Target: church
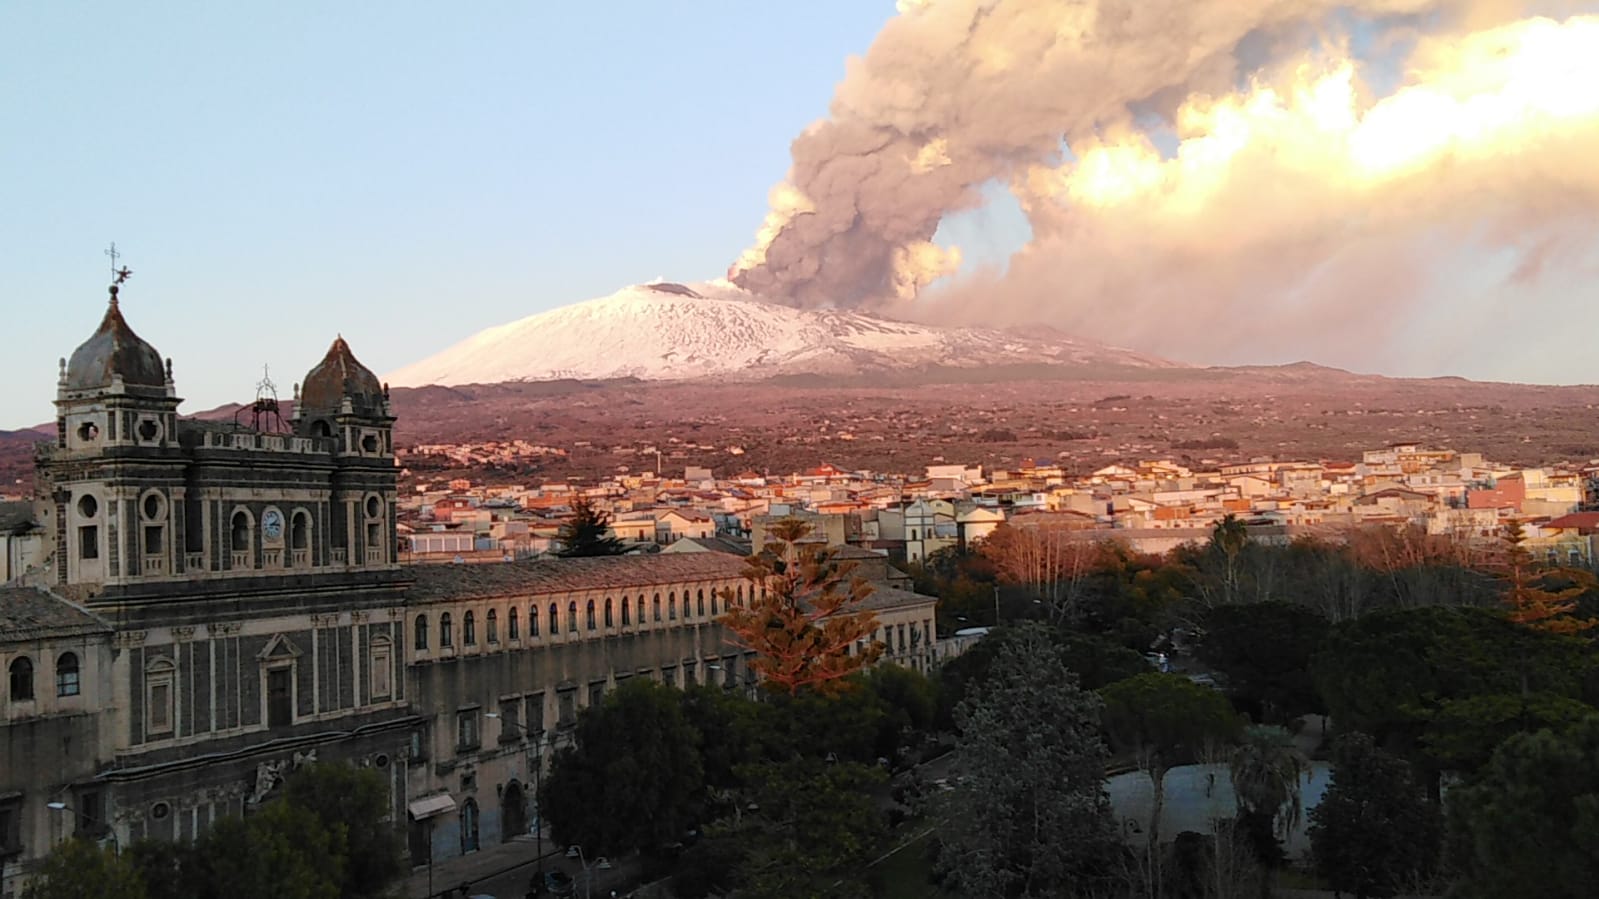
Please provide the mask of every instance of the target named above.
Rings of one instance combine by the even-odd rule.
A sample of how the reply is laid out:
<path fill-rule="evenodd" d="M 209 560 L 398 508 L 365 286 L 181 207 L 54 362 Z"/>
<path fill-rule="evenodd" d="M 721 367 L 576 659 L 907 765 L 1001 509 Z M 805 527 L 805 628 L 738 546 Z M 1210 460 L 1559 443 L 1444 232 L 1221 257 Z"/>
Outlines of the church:
<path fill-rule="evenodd" d="M 393 820 L 404 823 L 413 865 L 472 851 L 535 828 L 533 794 L 552 751 L 569 742 L 577 712 L 631 677 L 752 690 L 748 656 L 716 622 L 726 595 L 744 596 L 743 559 L 722 552 L 401 568 L 395 538 L 396 468 L 389 392 L 340 336 L 301 381 L 287 421 L 268 397 L 231 422 L 181 418 L 173 365 L 129 327 L 113 284 L 101 325 L 60 365 L 55 437 L 38 448 L 33 526 L 44 536 L 34 560 L 0 594 L 0 899 L 18 895 L 30 867 L 74 832 L 122 847 L 143 838 L 187 840 L 267 799 L 292 769 L 311 760 L 345 760 L 377 770 L 390 783 Z M 926 669 L 931 661 L 934 598 L 884 588 L 873 602 L 894 659 Z"/>

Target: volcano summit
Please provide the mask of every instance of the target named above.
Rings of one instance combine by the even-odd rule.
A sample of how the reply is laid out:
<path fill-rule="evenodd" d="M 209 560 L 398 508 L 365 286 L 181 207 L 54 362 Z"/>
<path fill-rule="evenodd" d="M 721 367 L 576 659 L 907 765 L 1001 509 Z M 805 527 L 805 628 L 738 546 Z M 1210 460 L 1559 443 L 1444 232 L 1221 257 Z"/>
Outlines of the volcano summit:
<path fill-rule="evenodd" d="M 642 380 L 755 379 L 786 375 L 854 375 L 925 368 L 971 368 L 1021 364 L 1078 367 L 1181 368 L 1179 363 L 1041 330 L 1033 335 L 978 328 L 945 328 L 902 322 L 854 311 L 800 309 L 763 302 L 724 282 L 685 284 L 658 282 L 627 287 L 611 295 L 551 310 L 480 332 L 435 355 L 391 373 L 388 379 L 395 387 L 573 379 L 638 379 Z"/>

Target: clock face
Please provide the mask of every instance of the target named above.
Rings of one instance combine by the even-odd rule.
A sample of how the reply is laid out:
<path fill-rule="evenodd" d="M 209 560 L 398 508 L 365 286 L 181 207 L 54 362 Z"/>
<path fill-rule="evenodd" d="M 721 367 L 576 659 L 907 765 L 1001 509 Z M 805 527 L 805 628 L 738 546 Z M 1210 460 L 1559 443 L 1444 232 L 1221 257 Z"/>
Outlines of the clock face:
<path fill-rule="evenodd" d="M 281 538 L 283 531 L 283 521 L 282 514 L 276 510 L 268 510 L 263 514 L 262 521 L 264 535 L 267 539 L 276 540 Z"/>

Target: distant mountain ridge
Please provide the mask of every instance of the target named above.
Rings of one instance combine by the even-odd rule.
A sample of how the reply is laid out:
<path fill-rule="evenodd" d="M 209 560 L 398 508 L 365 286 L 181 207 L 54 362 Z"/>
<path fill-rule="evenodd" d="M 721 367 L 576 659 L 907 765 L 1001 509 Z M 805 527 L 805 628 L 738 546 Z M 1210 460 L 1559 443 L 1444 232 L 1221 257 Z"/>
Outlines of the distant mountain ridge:
<path fill-rule="evenodd" d="M 396 387 L 447 386 L 569 379 L 580 380 L 735 380 L 803 376 L 842 376 L 932 368 L 975 368 L 1020 364 L 1147 369 L 1188 368 L 1180 363 L 1051 332 L 1037 334 L 977 328 L 946 328 L 891 320 L 852 311 L 799 309 L 763 302 L 724 282 L 685 284 L 659 282 L 628 287 L 609 296 L 554 309 L 480 332 L 437 354 L 388 374 L 386 381 Z"/>

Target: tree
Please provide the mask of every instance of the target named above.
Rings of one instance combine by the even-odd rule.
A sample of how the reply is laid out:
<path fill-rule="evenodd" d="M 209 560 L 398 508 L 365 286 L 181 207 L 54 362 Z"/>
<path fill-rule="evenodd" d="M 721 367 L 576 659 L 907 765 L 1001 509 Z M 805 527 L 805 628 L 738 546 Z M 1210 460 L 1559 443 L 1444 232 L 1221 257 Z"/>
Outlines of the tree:
<path fill-rule="evenodd" d="M 1413 885 L 1430 872 L 1439 849 L 1440 831 L 1437 812 L 1411 777 L 1409 764 L 1377 748 L 1369 736 L 1351 732 L 1338 740 L 1334 748 L 1334 766 L 1330 782 L 1319 804 L 1311 810 L 1309 833 L 1316 869 L 1335 891 L 1351 893 L 1358 899 L 1386 899 Z"/>
<path fill-rule="evenodd" d="M 956 751 L 957 786 L 950 798 L 940 861 L 947 883 L 964 896 L 1050 896 L 1079 894 L 1083 887 L 1102 881 L 1116 849 L 1114 827 L 1103 782 L 1108 752 L 1098 734 L 1099 697 L 1082 689 L 1066 663 L 1064 652 L 1042 625 L 1027 625 L 1018 630 L 996 657 L 988 678 L 976 686 L 956 710 L 961 732 Z"/>
<path fill-rule="evenodd" d="M 573 502 L 573 516 L 559 528 L 557 539 L 563 548 L 559 554 L 564 557 L 584 557 L 618 555 L 626 551 L 626 546 L 610 532 L 610 514 L 598 508 L 586 497 L 579 495 Z"/>
<path fill-rule="evenodd" d="M 887 832 L 876 794 L 886 776 L 875 766 L 800 757 L 751 765 L 742 770 L 750 801 L 736 821 L 717 835 L 744 848 L 736 876 L 742 885 L 739 895 L 755 899 L 841 899 L 865 894 L 860 867 L 881 844 Z"/>
<path fill-rule="evenodd" d="M 90 840 L 74 837 L 59 844 L 39 866 L 22 894 L 23 899 L 84 899 L 90 897 L 109 899 L 145 899 L 147 894 L 139 872 L 128 859 Z"/>
<path fill-rule="evenodd" d="M 1503 548 L 1497 567 L 1504 586 L 1503 601 L 1508 608 L 1510 619 L 1519 624 L 1555 634 L 1577 634 L 1599 625 L 1599 620 L 1580 618 L 1575 615 L 1579 598 L 1594 584 L 1594 577 L 1587 571 L 1565 568 L 1540 571 L 1535 569 L 1530 553 L 1524 545 L 1525 535 L 1519 522 L 1510 522 L 1504 526 L 1502 538 Z M 1564 587 L 1553 587 L 1551 580 L 1558 577 L 1566 583 Z"/>
<path fill-rule="evenodd" d="M 372 897 L 384 895 L 388 886 L 400 878 L 406 870 L 399 834 L 387 820 L 390 800 L 388 783 L 374 770 L 357 768 L 348 763 L 323 763 L 300 767 L 286 779 L 281 800 L 311 811 L 329 833 L 340 835 L 346 849 L 340 895 L 344 897 Z"/>
<path fill-rule="evenodd" d="M 1238 808 L 1242 834 L 1253 839 L 1256 859 L 1268 870 L 1279 866 L 1285 858 L 1277 841 L 1286 838 L 1299 824 L 1303 809 L 1301 798 L 1301 781 L 1309 769 L 1309 762 L 1294 744 L 1291 735 L 1283 728 L 1257 725 L 1246 728 L 1239 745 L 1233 751 L 1230 761 L 1231 780 Z M 1262 879 L 1262 889 L 1269 892 L 1270 880 Z"/>
<path fill-rule="evenodd" d="M 1311 659 L 1320 648 L 1329 629 L 1328 621 L 1314 610 L 1279 601 L 1213 607 L 1204 618 L 1204 638 L 1197 648 L 1200 658 L 1226 675 L 1230 697 L 1258 721 L 1280 723 L 1320 709 L 1321 703 L 1310 674 Z"/>
<path fill-rule="evenodd" d="M 1239 730 L 1239 720 L 1223 695 L 1195 684 L 1180 675 L 1147 673 L 1112 684 L 1099 691 L 1105 702 L 1103 721 L 1114 747 L 1132 757 L 1152 782 L 1153 796 L 1146 857 L 1155 894 L 1161 893 L 1159 826 L 1164 804 L 1164 777 L 1171 767 L 1193 758 L 1208 744 L 1229 741 Z"/>
<path fill-rule="evenodd" d="M 770 541 L 747 561 L 745 576 L 752 586 L 749 599 L 742 605 L 735 604 L 729 591 L 724 591 L 728 611 L 718 621 L 732 632 L 735 642 L 756 654 L 750 665 L 770 690 L 795 694 L 807 687 L 829 694 L 844 688 L 844 679 L 874 662 L 882 653 L 882 645 L 870 639 L 878 626 L 876 615 L 863 607 L 873 590 L 867 580 L 853 575 L 854 563 L 840 564 L 826 546 L 805 540 L 812 527 L 802 520 L 789 518 L 772 524 Z"/>
<path fill-rule="evenodd" d="M 1448 796 L 1452 853 L 1463 874 L 1461 885 L 1468 896 L 1535 896 L 1559 899 L 1591 896 L 1599 877 L 1599 720 L 1599 715 L 1592 715 L 1562 733 L 1550 730 L 1512 736 L 1494 752 L 1491 761 L 1474 783 L 1453 789 Z"/>
<path fill-rule="evenodd" d="M 343 863 L 347 850 L 342 832 L 329 832 L 313 812 L 289 802 L 268 801 L 246 819 L 227 817 L 219 819 L 197 843 L 183 876 L 198 899 L 338 899 L 344 878 Z"/>
<path fill-rule="evenodd" d="M 557 844 L 579 844 L 597 854 L 619 855 L 634 850 L 650 850 L 679 839 L 695 817 L 694 802 L 704 783 L 697 735 L 688 724 L 675 689 L 637 677 L 607 696 L 603 704 L 584 709 L 577 723 L 574 746 L 563 749 L 554 757 L 551 774 L 544 779 L 538 807 L 551 825 Z"/>

